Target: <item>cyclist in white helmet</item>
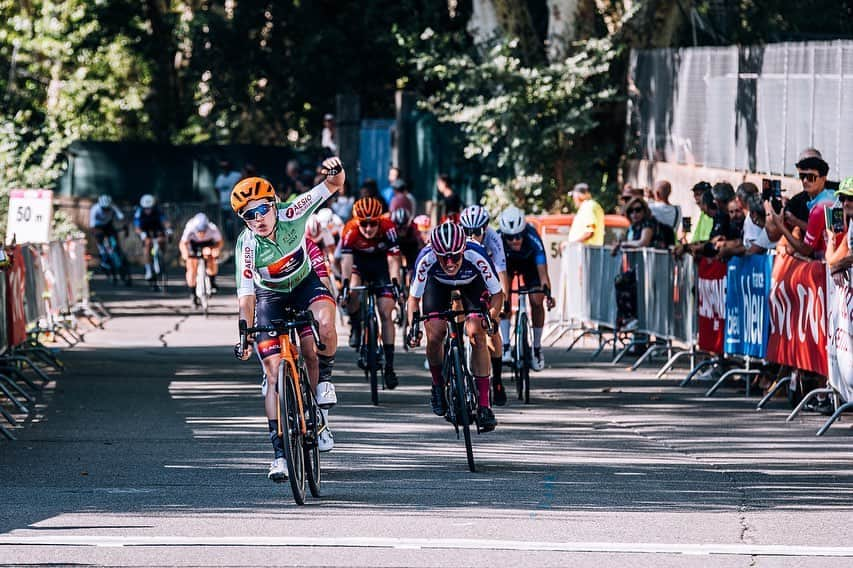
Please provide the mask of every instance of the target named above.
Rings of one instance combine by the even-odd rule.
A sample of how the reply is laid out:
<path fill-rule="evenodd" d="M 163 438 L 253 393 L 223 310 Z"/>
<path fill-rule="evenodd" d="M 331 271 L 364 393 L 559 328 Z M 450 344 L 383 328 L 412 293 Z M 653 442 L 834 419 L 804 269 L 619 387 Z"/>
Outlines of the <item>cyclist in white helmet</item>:
<path fill-rule="evenodd" d="M 504 296 L 504 312 L 509 313 L 508 303 L 510 284 L 506 271 L 506 257 L 502 240 L 496 231 L 488 226 L 490 219 L 490 214 L 485 208 L 479 205 L 471 205 L 463 210 L 460 216 L 460 223 L 467 237 L 482 245 L 486 250 L 495 266 Z M 488 345 L 491 361 L 493 398 L 495 404 L 499 406 L 505 405 L 507 399 L 501 376 L 502 364 L 500 348 L 502 344 L 500 329 L 496 329 L 494 334 L 488 338 Z"/>
<path fill-rule="evenodd" d="M 186 264 L 186 280 L 193 303 L 197 305 L 200 301 L 195 293 L 199 256 L 204 260 L 207 274 L 210 278 L 212 291 L 218 290 L 215 280 L 218 270 L 217 261 L 224 243 L 223 237 L 218 227 L 208 219 L 204 213 L 199 212 L 187 222 L 179 244 L 181 255 Z"/>
<path fill-rule="evenodd" d="M 155 275 L 152 266 L 151 252 L 154 241 L 158 242 L 161 250 L 165 250 L 166 242 L 166 237 L 171 235 L 172 231 L 170 225 L 158 205 L 154 196 L 150 194 L 145 194 L 140 199 L 139 205 L 135 211 L 133 220 L 135 232 L 143 242 L 143 256 L 145 268 L 145 279 L 149 281 L 153 279 Z"/>
<path fill-rule="evenodd" d="M 543 303 L 546 302 L 549 310 L 556 304 L 550 293 L 551 285 L 547 269 L 547 257 L 544 245 L 536 229 L 527 223 L 524 212 L 517 207 L 511 206 L 504 210 L 499 219 L 499 227 L 506 254 L 507 268 L 507 275 L 510 281 L 518 274 L 521 278 L 524 286 L 528 288 L 542 288 L 543 292 L 529 295 L 533 333 L 533 352 L 532 369 L 538 371 L 544 369 L 544 358 L 541 348 L 541 340 L 545 318 L 545 311 Z M 510 345 L 510 314 L 500 322 L 503 342 L 503 362 L 511 362 Z"/>
<path fill-rule="evenodd" d="M 111 236 L 116 237 L 116 244 L 118 245 L 118 234 L 114 222 L 120 222 L 124 221 L 124 216 L 120 210 L 114 205 L 110 195 L 104 194 L 98 197 L 97 203 L 90 210 L 90 228 L 95 238 L 101 260 L 102 266 L 107 266 L 110 264 L 104 244 L 104 240 Z"/>

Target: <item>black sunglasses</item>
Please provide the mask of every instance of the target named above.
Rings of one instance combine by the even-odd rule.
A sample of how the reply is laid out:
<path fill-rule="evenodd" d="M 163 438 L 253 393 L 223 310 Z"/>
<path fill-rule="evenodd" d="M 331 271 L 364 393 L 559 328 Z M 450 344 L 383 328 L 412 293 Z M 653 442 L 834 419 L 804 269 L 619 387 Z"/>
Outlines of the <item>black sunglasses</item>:
<path fill-rule="evenodd" d="M 509 235 L 507 236 L 507 240 L 511 241 L 522 240 L 523 238 L 523 234 L 518 233 L 520 234 Z"/>
<path fill-rule="evenodd" d="M 273 204 L 265 203 L 245 211 L 240 214 L 241 218 L 245 221 L 255 221 L 258 216 L 262 217 L 269 213 L 273 206 Z"/>
<path fill-rule="evenodd" d="M 464 228 L 464 231 L 467 236 L 481 236 L 485 230 L 481 227 L 477 228 Z"/>
<path fill-rule="evenodd" d="M 455 263 L 459 261 L 462 257 L 464 253 L 458 252 L 460 253 L 452 253 L 441 255 L 437 254 L 438 258 L 446 262 L 451 262 Z"/>
<path fill-rule="evenodd" d="M 641 212 L 643 212 L 643 209 L 641 208 L 632 208 L 627 211 L 629 215 L 630 214 Z"/>
<path fill-rule="evenodd" d="M 837 194 L 837 198 L 839 202 L 843 203 L 847 201 L 853 201 L 853 195 Z"/>
<path fill-rule="evenodd" d="M 378 221 L 372 220 L 362 220 L 360 221 L 359 222 L 359 226 L 365 228 L 378 226 Z"/>
<path fill-rule="evenodd" d="M 800 173 L 799 176 L 800 180 L 808 181 L 809 182 L 813 182 L 817 179 L 818 175 L 811 173 Z"/>

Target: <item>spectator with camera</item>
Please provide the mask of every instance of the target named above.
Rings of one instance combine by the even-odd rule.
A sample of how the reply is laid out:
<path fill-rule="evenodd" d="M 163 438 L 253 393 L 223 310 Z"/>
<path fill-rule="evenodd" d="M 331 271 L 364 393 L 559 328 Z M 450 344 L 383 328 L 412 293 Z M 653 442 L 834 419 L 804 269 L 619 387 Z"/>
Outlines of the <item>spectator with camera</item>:
<path fill-rule="evenodd" d="M 803 192 L 794 198 L 799 203 L 803 201 L 803 194 L 807 195 L 806 207 L 808 211 L 808 216 L 803 229 L 802 213 L 795 209 L 788 209 L 783 217 L 771 207 L 767 207 L 767 217 L 778 227 L 781 234 L 787 241 L 789 253 L 795 253 L 807 258 L 823 259 L 827 248 L 825 233 L 825 209 L 832 206 L 835 199 L 834 192 L 826 188 L 827 177 L 829 166 L 817 149 L 809 148 L 802 152 L 796 165 L 803 188 Z M 798 228 L 802 238 L 794 234 L 794 228 Z"/>

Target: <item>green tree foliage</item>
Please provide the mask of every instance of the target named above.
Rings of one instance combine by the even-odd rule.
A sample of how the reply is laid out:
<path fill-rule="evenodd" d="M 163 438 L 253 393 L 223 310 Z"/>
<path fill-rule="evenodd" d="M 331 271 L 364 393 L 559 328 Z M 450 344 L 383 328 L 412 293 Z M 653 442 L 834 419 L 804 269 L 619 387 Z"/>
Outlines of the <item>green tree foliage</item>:
<path fill-rule="evenodd" d="M 423 90 L 428 92 L 422 103 L 441 120 L 459 125 L 466 138 L 465 157 L 481 162 L 487 187 L 501 191 L 490 192 L 490 198 L 498 204 L 509 201 L 520 202 L 531 212 L 562 208 L 566 205 L 561 186 L 568 169 L 582 167 L 575 159 L 579 150 L 577 143 L 598 126 L 597 111 L 617 93 L 609 80 L 610 64 L 617 53 L 608 40 L 592 40 L 577 48 L 565 59 L 538 66 L 524 66 L 516 40 L 498 40 L 489 48 L 466 48 L 457 38 L 439 35 L 428 28 L 420 37 L 400 40 L 409 48 Z"/>

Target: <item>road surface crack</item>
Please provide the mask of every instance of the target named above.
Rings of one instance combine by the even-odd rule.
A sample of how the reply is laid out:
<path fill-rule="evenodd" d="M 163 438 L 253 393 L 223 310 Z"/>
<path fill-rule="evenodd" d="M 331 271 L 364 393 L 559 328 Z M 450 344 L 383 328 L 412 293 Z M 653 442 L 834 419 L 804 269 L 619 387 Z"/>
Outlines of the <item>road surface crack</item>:
<path fill-rule="evenodd" d="M 166 340 L 166 337 L 171 334 L 175 333 L 179 331 L 180 327 L 185 321 L 189 319 L 189 315 L 183 315 L 174 325 L 172 329 L 167 330 L 160 334 L 158 338 L 164 348 L 168 348 L 169 346 Z"/>

